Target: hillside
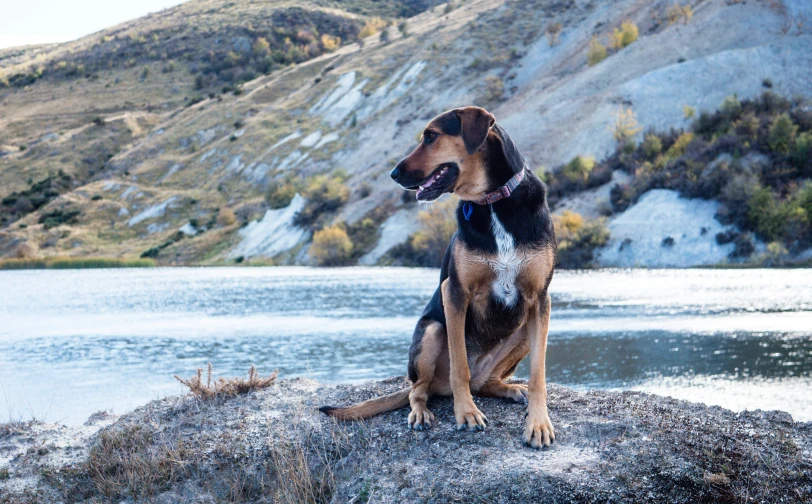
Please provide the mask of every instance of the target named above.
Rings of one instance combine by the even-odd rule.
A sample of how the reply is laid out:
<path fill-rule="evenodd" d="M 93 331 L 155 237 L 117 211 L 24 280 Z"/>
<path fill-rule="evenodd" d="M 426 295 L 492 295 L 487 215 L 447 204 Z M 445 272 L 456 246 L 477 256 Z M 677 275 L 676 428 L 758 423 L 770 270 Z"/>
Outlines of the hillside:
<path fill-rule="evenodd" d="M 430 218 L 418 218 L 421 209 L 388 179 L 389 168 L 414 146 L 415 136 L 429 118 L 446 109 L 476 102 L 492 111 L 518 144 L 533 170 L 551 171 L 580 155 L 605 160 L 616 152 L 612 129 L 620 106 L 631 109 L 640 128 L 629 139 L 640 143 L 646 130 L 688 129 L 692 121 L 685 110 L 714 112 L 727 97 L 756 98 L 768 87 L 778 96 L 812 98 L 812 6 L 799 0 L 738 2 L 709 0 L 687 3 L 675 12 L 673 2 L 632 0 L 615 2 L 470 0 L 434 6 L 428 1 L 355 1 L 267 2 L 195 0 L 70 43 L 0 51 L 0 152 L 0 256 L 71 256 L 152 257 L 163 264 L 243 262 L 368 264 L 398 262 Z M 629 175 L 615 166 L 603 184 L 570 193 L 557 202 L 558 210 L 575 209 L 587 218 L 610 213 L 607 251 L 621 247 L 620 229 L 640 227 L 640 220 L 622 216 L 636 208 L 611 208 L 610 189 Z M 697 237 L 692 254 L 681 254 L 681 243 L 669 250 L 679 256 L 696 257 L 674 265 L 727 262 L 728 248 L 715 249 L 715 234 L 740 228 L 714 219 L 718 208 L 685 213 L 685 226 L 714 229 Z M 601 265 L 657 265 L 662 248 L 652 247 L 631 259 L 598 251 Z M 636 39 L 613 50 L 609 36 L 625 22 L 635 23 Z M 605 59 L 588 62 L 593 38 L 609 48 Z M 661 195 L 653 205 L 667 213 L 683 204 Z M 320 250 L 308 253 L 315 234 Z M 756 251 L 765 250 L 766 242 L 754 241 Z M 640 193 L 639 204 L 655 201 Z"/>
<path fill-rule="evenodd" d="M 537 451 L 521 445 L 523 406 L 498 399 L 476 398 L 491 421 L 484 433 L 454 431 L 452 401 L 444 397 L 431 402 L 438 421 L 427 432 L 406 429 L 406 408 L 363 421 L 339 423 L 317 412 L 319 405 L 352 402 L 397 390 L 404 385 L 403 377 L 356 385 L 326 385 L 304 379 L 285 380 L 269 388 L 241 396 L 209 399 L 172 397 L 153 402 L 119 418 L 100 411 L 82 426 L 71 427 L 34 422 L 0 424 L 0 503 L 49 502 L 431 502 L 543 502 L 568 503 L 613 502 L 812 502 L 812 423 L 794 422 L 786 412 L 761 410 L 738 412 L 637 392 L 577 391 L 553 384 L 549 385 L 549 408 L 557 433 L 552 447 Z"/>

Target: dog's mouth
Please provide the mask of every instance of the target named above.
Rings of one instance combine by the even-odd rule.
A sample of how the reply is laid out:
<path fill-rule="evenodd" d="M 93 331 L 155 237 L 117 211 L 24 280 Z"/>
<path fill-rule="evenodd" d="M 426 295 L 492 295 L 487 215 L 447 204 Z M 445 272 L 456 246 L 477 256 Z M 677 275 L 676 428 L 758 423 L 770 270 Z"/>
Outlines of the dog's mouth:
<path fill-rule="evenodd" d="M 444 192 L 449 192 L 459 174 L 459 166 L 455 163 L 444 163 L 439 166 L 427 179 L 418 185 L 408 188 L 410 190 L 416 190 L 416 199 L 419 201 L 433 201 L 440 197 Z"/>

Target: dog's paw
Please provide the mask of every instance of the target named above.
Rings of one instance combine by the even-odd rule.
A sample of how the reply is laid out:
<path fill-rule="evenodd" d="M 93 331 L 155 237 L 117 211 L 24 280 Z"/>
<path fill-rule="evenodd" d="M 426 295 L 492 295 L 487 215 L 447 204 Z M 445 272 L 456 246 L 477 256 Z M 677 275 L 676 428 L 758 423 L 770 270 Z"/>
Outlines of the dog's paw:
<path fill-rule="evenodd" d="M 523 441 L 532 448 L 539 449 L 543 446 L 549 447 L 555 439 L 554 429 L 548 414 L 546 412 L 536 415 L 528 415 L 526 422 L 526 427 L 523 436 Z"/>
<path fill-rule="evenodd" d="M 487 418 L 476 406 L 471 399 L 465 403 L 459 404 L 455 401 L 454 409 L 456 421 L 456 430 L 480 431 L 484 430 L 488 422 Z"/>
<path fill-rule="evenodd" d="M 527 396 L 528 392 L 526 384 L 511 384 L 507 386 L 508 388 L 506 397 L 514 401 L 515 402 L 526 406 L 528 403 Z"/>
<path fill-rule="evenodd" d="M 424 406 L 418 406 L 413 408 L 408 417 L 408 423 L 409 429 L 412 429 L 421 431 L 430 429 L 435 419 L 435 415 Z"/>

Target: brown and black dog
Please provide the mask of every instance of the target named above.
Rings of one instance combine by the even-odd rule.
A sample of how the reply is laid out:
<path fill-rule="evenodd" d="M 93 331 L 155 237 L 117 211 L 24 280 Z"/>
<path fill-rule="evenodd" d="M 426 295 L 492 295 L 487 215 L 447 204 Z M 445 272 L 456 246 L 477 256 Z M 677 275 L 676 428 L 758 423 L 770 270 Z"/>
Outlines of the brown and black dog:
<path fill-rule="evenodd" d="M 488 419 L 476 406 L 471 395 L 507 398 L 528 405 L 523 441 L 537 449 L 554 441 L 554 431 L 547 409 L 545 365 L 550 304 L 548 289 L 554 270 L 556 244 L 551 216 L 547 206 L 545 185 L 529 170 L 513 142 L 487 111 L 474 106 L 445 111 L 427 124 L 419 146 L 395 167 L 390 176 L 404 188 L 416 191 L 419 201 L 432 201 L 449 191 L 461 199 L 457 212 L 458 230 L 452 239 L 442 263 L 440 284 L 416 326 L 409 356 L 408 372 L 412 387 L 348 407 L 321 407 L 320 411 L 340 419 L 361 419 L 411 404 L 408 426 L 419 430 L 430 428 L 436 417 L 426 406 L 430 395 L 453 396 L 457 429 L 484 430 Z M 528 352 L 530 356 L 530 378 L 527 385 L 505 383 Z"/>

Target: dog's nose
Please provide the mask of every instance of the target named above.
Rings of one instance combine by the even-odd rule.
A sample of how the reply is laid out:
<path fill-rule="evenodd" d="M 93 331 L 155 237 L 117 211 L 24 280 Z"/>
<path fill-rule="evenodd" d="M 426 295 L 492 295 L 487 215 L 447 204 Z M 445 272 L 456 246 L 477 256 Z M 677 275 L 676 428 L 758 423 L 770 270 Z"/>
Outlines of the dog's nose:
<path fill-rule="evenodd" d="M 400 169 L 398 164 L 391 172 L 390 175 L 393 180 L 397 180 L 398 177 L 400 173 Z"/>

